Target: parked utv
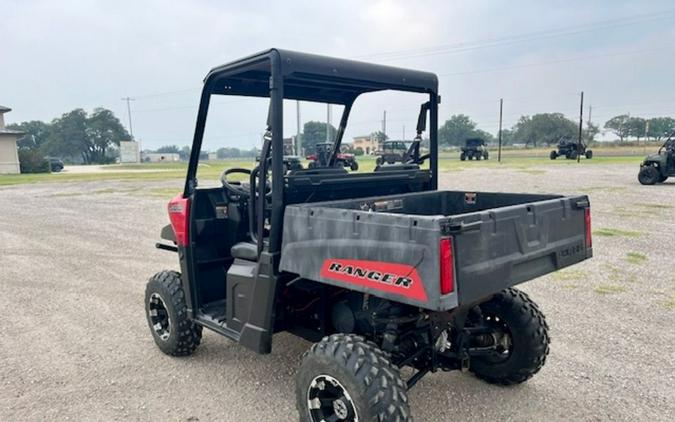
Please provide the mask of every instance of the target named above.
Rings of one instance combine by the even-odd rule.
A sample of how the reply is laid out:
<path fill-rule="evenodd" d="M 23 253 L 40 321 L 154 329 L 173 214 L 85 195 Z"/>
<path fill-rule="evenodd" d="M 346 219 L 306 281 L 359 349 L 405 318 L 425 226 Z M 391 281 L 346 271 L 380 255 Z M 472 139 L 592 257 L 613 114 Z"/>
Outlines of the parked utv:
<path fill-rule="evenodd" d="M 465 140 L 465 145 L 461 148 L 460 159 L 461 161 L 465 161 L 467 159 L 471 160 L 475 159 L 478 160 L 482 159 L 489 160 L 489 152 L 488 152 L 485 140 L 481 138 L 471 138 Z"/>
<path fill-rule="evenodd" d="M 466 369 L 489 383 L 508 385 L 522 383 L 541 370 L 549 351 L 548 325 L 538 305 L 514 286 L 592 257 L 589 197 L 574 196 L 438 190 L 438 84 L 436 74 L 281 50 L 271 49 L 213 69 L 204 82 L 184 191 L 167 204 L 171 224 L 162 230 L 162 237 L 174 244 L 160 243 L 156 247 L 177 252 L 181 272 L 166 270 L 153 275 L 146 286 L 145 303 L 147 321 L 154 340 L 162 352 L 174 356 L 190 356 L 201 342 L 203 327 L 219 333 L 258 353 L 271 353 L 274 334 L 285 331 L 315 342 L 303 356 L 296 377 L 296 403 L 301 421 L 404 421 L 412 419 L 406 392 L 430 372 Z M 431 153 L 420 157 L 418 148 L 408 162 L 384 166 L 373 172 L 350 172 L 334 166 L 353 104 L 366 94 L 386 90 L 403 91 L 424 98 L 418 115 L 417 140 L 427 131 Z M 198 164 L 210 99 L 220 95 L 256 96 L 271 99 L 259 164 L 253 169 L 233 168 L 223 171 L 221 187 L 202 187 L 197 184 Z M 283 145 L 284 99 L 343 105 L 343 115 L 325 166 L 284 173 Z M 235 172 L 248 177 L 248 184 L 230 179 Z M 405 380 L 400 369 L 411 368 Z M 294 415 L 279 415 L 279 419 L 291 419 Z"/>
<path fill-rule="evenodd" d="M 554 160 L 559 156 L 563 156 L 567 159 L 577 159 L 578 155 L 584 156 L 588 159 L 592 159 L 593 155 L 593 151 L 587 148 L 586 144 L 582 142 L 580 144 L 578 141 L 568 137 L 561 137 L 558 142 L 556 150 L 551 151 L 549 159 Z"/>
<path fill-rule="evenodd" d="M 666 181 L 668 177 L 675 176 L 675 140 L 671 134 L 664 144 L 660 147 L 657 153 L 647 156 L 640 166 L 640 170 L 638 174 L 638 179 L 641 184 L 646 185 L 653 185 L 657 183 L 661 183 Z"/>
<path fill-rule="evenodd" d="M 50 157 L 48 156 L 44 158 L 49 162 L 50 170 L 52 172 L 61 172 L 64 168 L 64 163 L 60 158 L 56 157 Z"/>
<path fill-rule="evenodd" d="M 311 169 L 329 167 L 334 145 L 333 143 L 318 143 L 315 147 L 315 153 L 307 156 L 307 158 L 310 162 L 307 167 Z M 334 167 L 344 167 L 349 168 L 353 171 L 357 171 L 359 167 L 354 155 L 350 153 L 338 153 L 332 165 Z"/>

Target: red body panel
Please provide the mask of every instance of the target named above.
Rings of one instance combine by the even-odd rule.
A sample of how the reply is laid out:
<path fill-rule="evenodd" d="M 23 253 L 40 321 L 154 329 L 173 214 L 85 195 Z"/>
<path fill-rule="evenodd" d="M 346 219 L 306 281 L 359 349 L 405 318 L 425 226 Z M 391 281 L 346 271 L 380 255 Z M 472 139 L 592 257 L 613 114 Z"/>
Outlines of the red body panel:
<path fill-rule="evenodd" d="M 416 269 L 411 265 L 387 262 L 345 259 L 325 259 L 321 269 L 321 277 L 334 280 L 395 294 L 426 303 L 428 299 L 423 284 Z"/>
<path fill-rule="evenodd" d="M 171 200 L 168 205 L 168 211 L 172 227 L 174 231 L 177 245 L 184 246 L 188 243 L 189 213 L 190 203 L 189 198 L 185 198 L 180 194 Z"/>

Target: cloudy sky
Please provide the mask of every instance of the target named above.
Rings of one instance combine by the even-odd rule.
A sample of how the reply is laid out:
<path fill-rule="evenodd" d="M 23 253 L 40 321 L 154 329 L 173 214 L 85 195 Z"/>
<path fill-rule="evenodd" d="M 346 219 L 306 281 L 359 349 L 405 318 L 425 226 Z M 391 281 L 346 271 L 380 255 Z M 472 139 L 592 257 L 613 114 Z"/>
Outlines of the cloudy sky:
<path fill-rule="evenodd" d="M 109 107 L 128 125 L 126 105 L 120 98 L 128 96 L 136 99 L 131 103 L 134 133 L 147 149 L 169 144 L 185 145 L 191 142 L 201 81 L 211 67 L 272 46 L 432 71 L 439 75 L 442 99 L 441 120 L 455 113 L 469 114 L 485 131 L 497 132 L 498 98 L 504 98 L 504 126 L 509 127 L 523 114 L 558 111 L 577 119 L 580 90 L 585 91 L 586 104 L 593 107 L 592 118 L 597 124 L 623 112 L 646 117 L 675 114 L 675 4 L 672 0 L 632 1 L 369 1 L 208 1 L 172 2 L 156 0 L 78 1 L 0 0 L 0 103 L 15 109 L 7 117 L 8 123 L 39 119 L 48 121 L 74 108 Z M 233 101 L 227 98 L 215 102 L 207 128 L 206 147 L 232 146 L 251 147 L 258 144 L 265 119 L 262 100 Z M 387 132 L 391 137 L 411 136 L 419 98 L 384 94 L 356 106 L 347 138 L 380 129 L 383 110 L 388 114 Z M 302 120 L 327 118 L 325 108 L 302 104 Z M 289 103 L 285 133 L 295 133 L 295 106 Z"/>

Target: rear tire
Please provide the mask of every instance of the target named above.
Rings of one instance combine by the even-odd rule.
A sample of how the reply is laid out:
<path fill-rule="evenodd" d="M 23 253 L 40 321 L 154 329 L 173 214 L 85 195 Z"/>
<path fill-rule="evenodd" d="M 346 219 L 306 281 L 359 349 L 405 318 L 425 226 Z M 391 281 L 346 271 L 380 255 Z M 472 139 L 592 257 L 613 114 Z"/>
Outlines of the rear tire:
<path fill-rule="evenodd" d="M 460 159 L 461 161 L 465 161 L 466 159 L 466 155 L 465 153 L 461 153 L 460 155 Z"/>
<path fill-rule="evenodd" d="M 350 169 L 353 171 L 357 171 L 359 167 L 358 162 L 354 161 L 353 160 L 350 164 Z"/>
<path fill-rule="evenodd" d="M 577 159 L 578 155 L 578 152 L 576 150 L 572 150 L 569 154 L 568 158 L 572 160 L 573 160 Z"/>
<path fill-rule="evenodd" d="M 383 164 L 384 163 L 384 159 L 382 157 L 378 157 L 376 160 L 376 165 L 378 165 L 378 166 Z"/>
<path fill-rule="evenodd" d="M 592 159 L 593 157 L 593 151 L 591 150 L 587 150 L 585 153 L 586 159 Z"/>
<path fill-rule="evenodd" d="M 354 420 L 356 415 L 359 421 L 412 421 L 408 402 L 406 385 L 401 378 L 398 367 L 392 364 L 384 352 L 372 343 L 359 336 L 350 334 L 334 334 L 316 343 L 304 354 L 296 378 L 296 405 L 301 421 L 311 422 L 325 420 Z"/>
<path fill-rule="evenodd" d="M 643 167 L 642 167 L 638 175 L 639 182 L 643 185 L 652 185 L 656 184 L 659 180 L 661 176 L 658 170 L 655 166 L 648 165 Z"/>
<path fill-rule="evenodd" d="M 543 366 L 549 351 L 550 339 L 548 333 L 548 327 L 544 316 L 535 303 L 524 293 L 516 289 L 510 288 L 495 295 L 489 300 L 479 305 L 484 323 L 499 327 L 495 332 L 507 333 L 509 339 L 508 346 L 502 355 L 493 357 L 472 357 L 470 363 L 470 370 L 479 378 L 492 384 L 509 385 L 518 384 L 526 381 L 539 371 Z"/>
<path fill-rule="evenodd" d="M 173 271 L 161 271 L 150 278 L 146 286 L 145 301 L 146 315 L 150 330 L 157 346 L 166 354 L 173 356 L 186 356 L 191 355 L 200 343 L 202 335 L 202 328 L 187 317 L 187 308 L 180 273 Z"/>

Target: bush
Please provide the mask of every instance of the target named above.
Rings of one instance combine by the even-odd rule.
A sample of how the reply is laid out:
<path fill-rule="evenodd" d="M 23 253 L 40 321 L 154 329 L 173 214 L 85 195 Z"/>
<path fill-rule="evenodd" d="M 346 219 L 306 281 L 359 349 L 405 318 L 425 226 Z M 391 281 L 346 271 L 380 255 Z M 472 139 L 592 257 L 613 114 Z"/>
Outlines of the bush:
<path fill-rule="evenodd" d="M 19 150 L 19 155 L 20 169 L 21 173 L 50 173 L 50 164 L 48 160 L 40 153 L 36 151 L 32 150 Z"/>
<path fill-rule="evenodd" d="M 360 156 L 364 155 L 364 153 L 363 149 L 359 148 L 356 149 L 352 151 L 355 156 Z"/>

